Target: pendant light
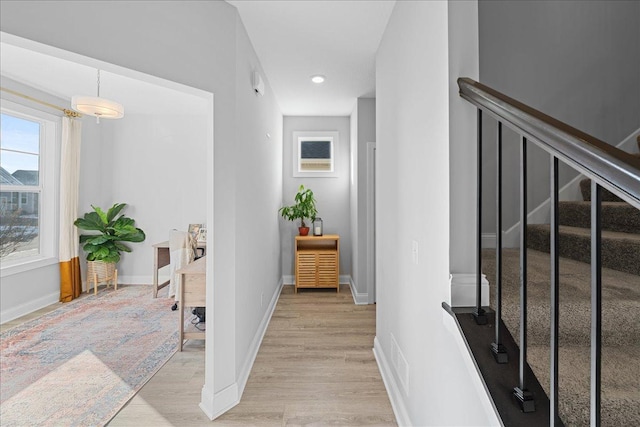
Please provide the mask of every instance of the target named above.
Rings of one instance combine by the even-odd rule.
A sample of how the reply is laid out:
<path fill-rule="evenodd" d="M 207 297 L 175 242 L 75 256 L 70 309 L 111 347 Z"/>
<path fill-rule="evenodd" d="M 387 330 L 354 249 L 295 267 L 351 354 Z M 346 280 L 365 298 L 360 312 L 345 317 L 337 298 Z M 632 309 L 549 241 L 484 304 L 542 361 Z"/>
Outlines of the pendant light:
<path fill-rule="evenodd" d="M 72 109 L 81 113 L 96 116 L 96 123 L 99 123 L 100 118 L 116 119 L 124 117 L 124 109 L 122 105 L 114 101 L 103 98 L 100 97 L 100 71 L 98 68 L 97 73 L 97 97 L 87 96 L 73 96 L 71 101 L 72 105 Z"/>

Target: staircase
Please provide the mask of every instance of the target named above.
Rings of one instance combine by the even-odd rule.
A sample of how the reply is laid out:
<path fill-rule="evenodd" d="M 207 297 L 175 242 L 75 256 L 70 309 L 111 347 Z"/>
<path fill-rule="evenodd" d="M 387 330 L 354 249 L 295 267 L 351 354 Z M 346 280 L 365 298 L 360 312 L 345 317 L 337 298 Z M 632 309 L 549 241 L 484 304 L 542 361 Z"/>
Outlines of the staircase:
<path fill-rule="evenodd" d="M 603 190 L 602 223 L 603 302 L 602 307 L 602 426 L 621 426 L 640 425 L 640 211 L 608 191 Z M 560 299 L 560 328 L 559 337 L 560 353 L 559 413 L 565 425 L 576 426 L 589 425 L 591 278 L 590 262 L 591 182 L 586 178 L 580 182 L 583 201 L 565 201 L 559 203 Z M 550 257 L 550 226 L 528 225 L 528 361 L 536 377 L 549 395 L 550 299 Z M 503 320 L 514 337 L 519 336 L 519 251 L 515 249 L 503 252 Z M 489 279 L 495 274 L 494 254 L 485 250 L 483 268 Z M 640 135 L 637 144 L 640 150 Z"/>
<path fill-rule="evenodd" d="M 640 276 L 640 211 L 604 188 L 602 194 L 602 263 L 603 267 L 612 269 Z M 559 244 L 560 256 L 590 264 L 591 255 L 590 251 L 591 183 L 590 179 L 583 179 L 580 183 L 583 201 L 560 201 L 559 206 L 559 227 L 560 231 Z M 549 253 L 550 243 L 550 226 L 546 224 L 529 224 L 528 229 L 528 248 Z M 640 135 L 637 141 L 640 150 Z M 640 158 L 640 153 L 633 155 Z"/>
<path fill-rule="evenodd" d="M 602 427 L 640 426 L 640 276 L 609 269 L 603 269 L 602 384 Z M 565 426 L 589 426 L 590 372 L 590 322 L 591 310 L 590 280 L 591 276 L 590 265 L 570 259 L 560 258 L 559 377 L 559 414 Z M 550 258 L 548 253 L 529 249 L 527 253 L 528 263 L 528 286 L 527 290 L 528 312 L 528 363 L 548 397 L 550 392 Z M 520 332 L 519 249 L 504 249 L 503 257 L 502 319 L 513 337 L 517 340 Z M 483 250 L 483 270 L 490 282 L 492 308 L 495 308 L 495 250 Z M 519 363 L 515 356 L 509 363 Z"/>
<path fill-rule="evenodd" d="M 476 284 L 476 302 L 472 308 L 450 308 L 443 302 L 443 308 L 453 314 L 463 334 L 497 408 L 506 425 L 547 425 L 562 426 L 640 426 L 640 232 L 638 212 L 618 199 L 605 194 L 604 223 L 594 241 L 603 246 L 596 253 L 597 264 L 590 265 L 590 225 L 589 193 L 585 191 L 582 202 L 566 202 L 557 208 L 562 214 L 560 231 L 557 236 L 560 248 L 549 255 L 549 226 L 532 225 L 525 231 L 529 237 L 527 245 L 513 249 L 477 250 L 478 260 L 490 283 L 490 301 L 495 313 L 481 307 L 482 285 L 479 279 Z M 519 134 L 520 157 L 519 172 L 521 177 L 527 175 L 527 152 L 530 145 L 544 144 L 553 166 L 550 172 L 552 198 L 558 197 L 557 177 L 564 158 L 572 158 L 571 168 L 590 177 L 599 189 L 610 185 L 626 194 L 636 207 L 640 207 L 640 160 L 602 141 L 479 82 L 463 77 L 457 79 L 461 97 L 478 108 L 477 153 L 483 152 L 482 120 L 486 111 L 498 122 L 496 173 L 501 177 L 502 127 L 505 123 Z M 482 186 L 479 185 L 476 224 L 479 244 L 481 240 Z M 478 156 L 478 185 L 482 182 L 482 157 Z M 521 202 L 528 199 L 527 185 L 522 185 Z M 551 275 L 551 264 L 559 266 Z M 499 184 L 496 195 L 504 194 Z M 526 334 L 519 333 L 526 322 Z M 524 280 L 521 287 L 520 276 L 525 272 Z M 501 215 L 496 215 L 496 222 L 501 223 Z M 542 414 L 542 421 L 536 419 L 536 414 Z"/>

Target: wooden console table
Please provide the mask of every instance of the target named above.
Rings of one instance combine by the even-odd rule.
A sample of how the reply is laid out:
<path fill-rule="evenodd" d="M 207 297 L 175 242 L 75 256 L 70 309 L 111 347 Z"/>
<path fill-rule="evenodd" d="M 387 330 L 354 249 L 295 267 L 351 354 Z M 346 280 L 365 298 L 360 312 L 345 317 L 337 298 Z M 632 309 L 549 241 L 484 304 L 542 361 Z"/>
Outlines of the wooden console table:
<path fill-rule="evenodd" d="M 184 307 L 206 307 L 206 256 L 197 260 L 178 270 L 177 273 L 181 275 L 181 286 L 179 300 L 178 304 L 179 308 L 179 339 L 178 350 L 182 352 L 183 346 L 184 339 L 205 339 L 205 331 L 184 332 Z"/>
<path fill-rule="evenodd" d="M 163 282 L 159 285 L 158 274 L 159 269 L 170 264 L 170 254 L 169 241 L 165 241 L 153 245 L 154 251 L 153 287 L 153 298 L 157 298 L 158 291 L 169 284 L 169 280 Z M 198 242 L 197 247 L 201 249 L 206 253 L 206 242 Z"/>
<path fill-rule="evenodd" d="M 297 294 L 298 288 L 335 288 L 339 292 L 339 235 L 325 235 L 321 236 L 295 236 L 295 291 Z"/>

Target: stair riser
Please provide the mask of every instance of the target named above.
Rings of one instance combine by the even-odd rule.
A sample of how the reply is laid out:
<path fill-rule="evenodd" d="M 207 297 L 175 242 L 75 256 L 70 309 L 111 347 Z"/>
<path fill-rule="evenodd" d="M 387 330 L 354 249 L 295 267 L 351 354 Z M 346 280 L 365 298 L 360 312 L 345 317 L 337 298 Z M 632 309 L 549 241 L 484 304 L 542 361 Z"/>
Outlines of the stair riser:
<path fill-rule="evenodd" d="M 602 243 L 602 266 L 608 268 L 636 275 L 640 275 L 640 243 L 628 240 L 603 238 Z M 588 237 L 569 234 L 560 233 L 559 240 L 559 256 L 587 263 L 591 263 L 591 242 Z M 549 253 L 550 241 L 550 234 L 548 229 L 535 229 L 529 228 L 528 237 L 528 246 L 529 248 Z"/>
<path fill-rule="evenodd" d="M 622 205 L 612 204 L 602 204 L 602 229 L 612 231 L 640 234 L 640 210 L 636 209 L 632 206 L 627 204 Z M 565 203 L 561 202 L 559 209 L 559 221 L 560 225 L 585 228 L 590 228 L 591 224 L 591 208 L 590 204 L 578 203 Z"/>

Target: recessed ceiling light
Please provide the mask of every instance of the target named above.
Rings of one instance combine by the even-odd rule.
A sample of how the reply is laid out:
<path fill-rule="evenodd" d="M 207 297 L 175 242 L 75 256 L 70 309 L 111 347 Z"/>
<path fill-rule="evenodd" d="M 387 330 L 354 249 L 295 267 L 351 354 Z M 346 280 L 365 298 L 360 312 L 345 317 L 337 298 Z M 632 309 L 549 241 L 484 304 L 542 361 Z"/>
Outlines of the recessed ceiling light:
<path fill-rule="evenodd" d="M 325 81 L 325 77 L 322 75 L 315 75 L 311 77 L 312 82 L 318 84 L 322 83 Z"/>

